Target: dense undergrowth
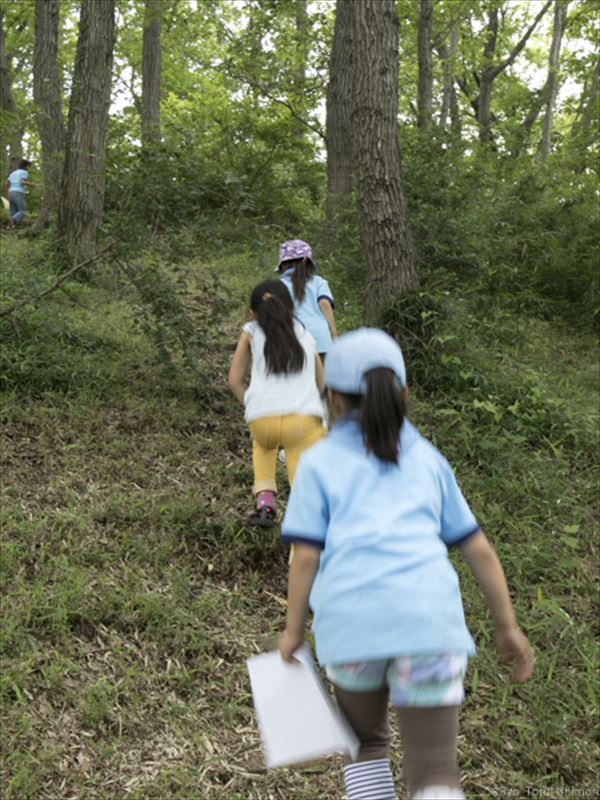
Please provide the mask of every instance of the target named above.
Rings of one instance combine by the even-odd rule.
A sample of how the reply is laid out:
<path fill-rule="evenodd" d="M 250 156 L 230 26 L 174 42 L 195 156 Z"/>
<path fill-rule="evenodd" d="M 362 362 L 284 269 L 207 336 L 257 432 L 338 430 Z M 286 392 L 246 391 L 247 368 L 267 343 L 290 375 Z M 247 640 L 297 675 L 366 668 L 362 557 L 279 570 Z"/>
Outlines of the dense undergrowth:
<path fill-rule="evenodd" d="M 2 320 L 2 704 L 4 741 L 1 786 L 5 800 L 53 800 L 71 797 L 200 800 L 206 798 L 342 798 L 339 764 L 334 760 L 298 770 L 264 771 L 243 660 L 272 645 L 283 618 L 286 556 L 273 533 L 249 530 L 244 522 L 250 501 L 251 469 L 249 439 L 239 410 L 226 389 L 227 362 L 245 316 L 249 288 L 271 272 L 278 239 L 269 231 L 229 246 L 226 232 L 207 249 L 188 241 L 156 242 L 146 255 L 124 265 L 149 284 L 165 288 L 148 298 L 113 260 L 90 269 L 88 276 Z M 511 686 L 491 647 L 489 620 L 479 593 L 457 556 L 469 624 L 480 649 L 469 670 L 459 749 L 468 797 L 595 797 L 598 783 L 597 712 L 597 374 L 598 352 L 591 336 L 519 305 L 481 272 L 466 279 L 452 270 L 430 270 L 418 294 L 394 306 L 386 322 L 406 349 L 414 420 L 452 461 L 468 499 L 503 560 L 520 619 L 536 650 L 536 672 L 530 684 Z M 48 285 L 55 271 L 39 245 L 5 236 L 3 294 L 13 299 Z M 340 330 L 361 324 L 354 256 L 349 245 L 347 258 L 336 262 L 324 249 L 320 264 L 336 294 Z M 395 748 L 395 772 L 400 777 L 399 748 Z"/>

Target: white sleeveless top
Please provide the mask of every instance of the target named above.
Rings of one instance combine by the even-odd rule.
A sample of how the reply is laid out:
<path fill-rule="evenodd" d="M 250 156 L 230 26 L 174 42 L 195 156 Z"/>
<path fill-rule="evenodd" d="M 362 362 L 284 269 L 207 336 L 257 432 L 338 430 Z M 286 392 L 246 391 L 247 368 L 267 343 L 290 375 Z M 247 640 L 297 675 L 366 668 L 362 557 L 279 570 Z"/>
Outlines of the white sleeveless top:
<path fill-rule="evenodd" d="M 266 337 L 257 321 L 244 324 L 243 329 L 251 338 L 252 362 L 250 384 L 244 395 L 245 417 L 247 422 L 266 417 L 294 414 L 323 417 L 323 406 L 316 383 L 315 370 L 316 347 L 314 338 L 309 334 L 301 323 L 295 321 L 294 326 L 296 335 L 306 355 L 304 367 L 301 372 L 285 374 L 267 373 L 264 352 Z"/>

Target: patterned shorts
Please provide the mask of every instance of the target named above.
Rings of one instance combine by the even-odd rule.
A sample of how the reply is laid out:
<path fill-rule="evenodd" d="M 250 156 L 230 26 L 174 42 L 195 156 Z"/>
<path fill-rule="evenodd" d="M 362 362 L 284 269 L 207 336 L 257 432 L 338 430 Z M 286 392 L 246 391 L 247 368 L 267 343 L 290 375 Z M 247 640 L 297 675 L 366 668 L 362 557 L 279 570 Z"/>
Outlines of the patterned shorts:
<path fill-rule="evenodd" d="M 387 685 L 390 690 L 390 699 L 394 707 L 431 707 L 460 705 L 464 698 L 463 682 L 468 659 L 466 654 L 443 653 L 431 656 L 402 656 L 390 659 L 343 664 L 327 665 L 326 672 L 329 679 L 336 685 L 345 690 L 359 692 L 373 691 Z"/>

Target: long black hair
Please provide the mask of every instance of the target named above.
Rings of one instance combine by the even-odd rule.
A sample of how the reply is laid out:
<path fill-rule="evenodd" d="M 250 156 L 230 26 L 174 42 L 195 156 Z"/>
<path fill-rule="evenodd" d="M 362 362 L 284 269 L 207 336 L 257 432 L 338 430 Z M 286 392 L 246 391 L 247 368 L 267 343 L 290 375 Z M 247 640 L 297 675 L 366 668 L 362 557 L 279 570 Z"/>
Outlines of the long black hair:
<path fill-rule="evenodd" d="M 293 267 L 294 271 L 291 279 L 295 297 L 298 303 L 302 303 L 305 296 L 305 288 L 306 284 L 315 271 L 315 266 L 309 258 L 302 258 L 285 261 L 280 265 L 279 271 L 283 272 Z"/>
<path fill-rule="evenodd" d="M 304 367 L 306 356 L 294 330 L 293 303 L 290 293 L 284 284 L 276 280 L 268 279 L 257 285 L 251 293 L 250 304 L 258 322 L 265 334 L 266 339 L 264 349 L 267 372 L 275 374 L 299 373 Z"/>
<path fill-rule="evenodd" d="M 359 395 L 341 393 L 349 409 L 359 409 L 361 431 L 366 448 L 382 461 L 389 463 L 398 463 L 399 453 L 399 436 L 406 413 L 406 405 L 404 392 L 400 387 L 393 371 L 386 368 L 376 368 L 365 373 L 366 393 Z"/>

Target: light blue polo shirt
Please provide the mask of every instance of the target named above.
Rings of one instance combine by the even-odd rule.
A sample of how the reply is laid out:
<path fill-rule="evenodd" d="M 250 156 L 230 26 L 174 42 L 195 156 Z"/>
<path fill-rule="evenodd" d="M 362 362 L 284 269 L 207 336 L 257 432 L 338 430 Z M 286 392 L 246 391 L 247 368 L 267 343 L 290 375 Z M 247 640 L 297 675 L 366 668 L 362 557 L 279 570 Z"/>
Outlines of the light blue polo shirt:
<path fill-rule="evenodd" d="M 19 191 L 20 192 L 25 193 L 25 188 L 21 181 L 28 180 L 29 176 L 28 170 L 18 169 L 10 173 L 8 177 L 9 187 L 9 192 Z"/>
<path fill-rule="evenodd" d="M 441 454 L 405 419 L 401 432 L 399 465 L 386 464 L 366 452 L 357 418 L 347 417 L 335 423 L 328 436 L 301 456 L 282 527 L 282 542 L 308 543 L 322 549 L 320 564 L 310 596 L 318 660 L 323 665 L 357 661 L 448 652 L 474 654 L 475 645 L 465 623 L 458 577 L 448 557 L 448 547 L 462 542 L 479 530 L 477 522 L 458 486 L 453 471 Z"/>
<path fill-rule="evenodd" d="M 281 274 L 281 279 L 288 289 L 294 302 L 294 313 L 316 340 L 317 353 L 327 353 L 332 346 L 332 339 L 327 322 L 319 306 L 319 300 L 325 298 L 334 306 L 333 297 L 328 282 L 319 275 L 311 275 L 305 286 L 305 296 L 302 303 L 298 303 L 294 295 L 292 280 L 294 268 L 290 268 Z"/>

